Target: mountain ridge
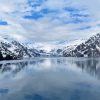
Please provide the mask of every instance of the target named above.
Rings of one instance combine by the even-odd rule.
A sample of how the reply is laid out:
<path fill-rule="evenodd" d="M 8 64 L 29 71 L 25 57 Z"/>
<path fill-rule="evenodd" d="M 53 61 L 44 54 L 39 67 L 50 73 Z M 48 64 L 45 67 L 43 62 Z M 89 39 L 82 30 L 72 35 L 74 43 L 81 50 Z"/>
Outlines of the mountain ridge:
<path fill-rule="evenodd" d="M 30 58 L 42 56 L 46 57 L 48 56 L 53 57 L 55 56 L 60 57 L 58 56 L 67 57 L 99 57 L 100 55 L 100 33 L 99 33 L 95 35 L 86 40 L 78 40 L 66 42 L 66 41 L 55 42 L 54 44 L 54 42 L 50 44 L 46 43 L 42 44 L 44 43 L 36 43 L 38 44 L 34 43 L 27 43 L 27 44 L 19 42 L 16 40 L 12 38 L 11 38 L 8 36 L 2 37 L 4 36 L 0 36 L 0 60 L 10 60 L 19 59 Z"/>
<path fill-rule="evenodd" d="M 29 49 L 17 41 L 9 37 L 4 37 L 0 36 L 0 60 L 8 60 L 21 59 L 25 58 L 34 57 L 38 55 L 39 55 L 36 51 L 35 49 Z"/>

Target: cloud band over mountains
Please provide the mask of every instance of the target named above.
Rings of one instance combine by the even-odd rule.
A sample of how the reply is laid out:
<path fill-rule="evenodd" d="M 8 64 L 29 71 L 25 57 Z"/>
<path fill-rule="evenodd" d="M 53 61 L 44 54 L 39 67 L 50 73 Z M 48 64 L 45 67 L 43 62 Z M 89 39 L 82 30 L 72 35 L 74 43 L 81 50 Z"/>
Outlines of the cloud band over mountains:
<path fill-rule="evenodd" d="M 18 39 L 19 40 L 23 40 L 28 39 L 36 41 L 52 41 L 69 39 L 80 38 L 85 38 L 86 36 L 88 37 L 98 32 L 100 32 L 100 15 L 99 11 L 100 5 L 100 1 L 98 0 L 74 0 L 0 0 L 0 34 L 5 34 L 10 35 Z"/>

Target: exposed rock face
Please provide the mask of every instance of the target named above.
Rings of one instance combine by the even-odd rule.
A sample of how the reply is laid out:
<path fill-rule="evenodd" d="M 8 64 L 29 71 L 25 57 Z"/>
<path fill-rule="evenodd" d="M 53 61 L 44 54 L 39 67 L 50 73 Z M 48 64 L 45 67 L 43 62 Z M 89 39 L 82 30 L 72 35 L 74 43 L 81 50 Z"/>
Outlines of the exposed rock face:
<path fill-rule="evenodd" d="M 86 42 L 79 45 L 73 50 L 73 49 L 68 52 L 65 52 L 64 50 L 63 55 L 67 57 L 69 56 L 74 57 L 99 57 L 100 55 L 100 33 L 99 33 L 94 36 L 88 39 Z"/>

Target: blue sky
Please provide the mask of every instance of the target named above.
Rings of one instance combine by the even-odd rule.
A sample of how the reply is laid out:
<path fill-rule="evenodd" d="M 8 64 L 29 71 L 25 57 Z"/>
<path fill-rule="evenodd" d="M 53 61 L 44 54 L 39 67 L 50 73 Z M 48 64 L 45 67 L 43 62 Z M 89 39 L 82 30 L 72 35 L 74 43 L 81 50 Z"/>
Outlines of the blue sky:
<path fill-rule="evenodd" d="M 56 0 L 0 0 L 0 33 L 1 35 L 6 34 L 11 36 L 19 40 L 23 41 L 27 39 L 32 40 L 37 42 L 38 41 L 42 42 L 67 40 L 80 39 L 88 38 L 89 37 L 99 32 L 100 32 L 100 15 L 99 11 L 100 7 L 100 0 Z"/>

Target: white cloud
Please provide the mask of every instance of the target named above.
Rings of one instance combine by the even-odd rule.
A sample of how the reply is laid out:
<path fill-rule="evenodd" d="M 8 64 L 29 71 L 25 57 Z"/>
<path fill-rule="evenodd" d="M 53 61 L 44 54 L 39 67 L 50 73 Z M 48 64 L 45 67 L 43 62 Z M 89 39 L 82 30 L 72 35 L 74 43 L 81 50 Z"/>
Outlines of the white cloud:
<path fill-rule="evenodd" d="M 28 39 L 32 39 L 35 41 L 41 41 L 60 40 L 66 40 L 72 38 L 83 38 L 87 36 L 88 37 L 95 33 L 100 32 L 100 30 L 99 26 L 96 25 L 99 24 L 100 24 L 100 16 L 99 12 L 100 2 L 99 0 L 96 0 L 91 2 L 91 0 L 76 0 L 78 1 L 72 0 L 48 0 L 46 1 L 42 4 L 41 5 L 34 8 L 34 7 L 29 6 L 28 1 L 29 0 L 0 0 L 0 19 L 8 22 L 8 25 L 4 26 L 0 26 L 0 34 L 8 34 L 12 36 L 17 38 L 18 40 L 22 40 L 28 38 Z M 72 22 L 73 17 L 69 16 L 71 15 L 69 14 L 74 12 L 66 11 L 65 12 L 64 7 L 69 7 L 73 8 L 81 10 L 84 9 L 81 13 L 90 15 L 88 16 L 90 17 L 86 19 L 82 19 L 85 21 L 81 23 L 76 23 L 70 22 L 71 20 Z M 29 15 L 31 15 L 32 11 L 40 14 L 42 9 L 47 9 L 56 11 L 58 12 L 52 12 L 48 14 L 43 14 L 43 17 L 39 18 L 38 20 L 32 19 L 26 19 L 22 16 Z M 91 26 L 91 28 L 90 29 L 82 30 L 78 30 L 76 29 L 84 27 L 86 26 Z M 33 0 L 33 4 L 34 4 L 34 0 Z M 90 21 L 87 21 L 88 20 Z M 69 20 L 69 23 L 68 22 Z M 19 38 L 20 37 L 22 38 Z"/>

